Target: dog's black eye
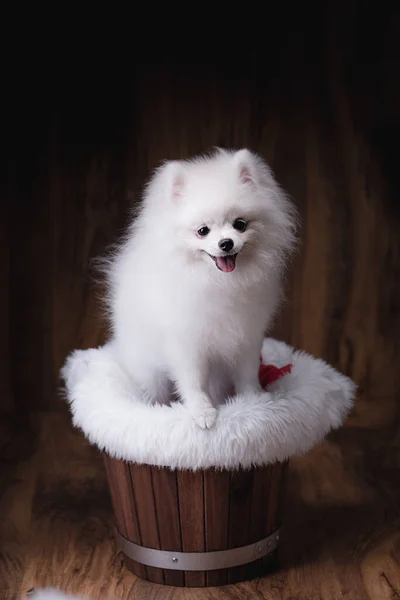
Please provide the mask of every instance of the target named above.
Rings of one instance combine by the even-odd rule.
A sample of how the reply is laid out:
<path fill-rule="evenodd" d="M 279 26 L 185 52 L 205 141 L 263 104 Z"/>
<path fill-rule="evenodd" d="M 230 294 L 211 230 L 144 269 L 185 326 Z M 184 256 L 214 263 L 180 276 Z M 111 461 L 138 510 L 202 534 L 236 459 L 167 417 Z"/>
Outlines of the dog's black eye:
<path fill-rule="evenodd" d="M 201 237 L 205 237 L 209 232 L 210 230 L 207 226 L 203 226 L 197 230 L 197 234 Z"/>
<path fill-rule="evenodd" d="M 240 232 L 244 232 L 246 230 L 247 224 L 244 220 L 239 218 L 240 219 L 236 219 L 233 224 L 233 228 Z"/>

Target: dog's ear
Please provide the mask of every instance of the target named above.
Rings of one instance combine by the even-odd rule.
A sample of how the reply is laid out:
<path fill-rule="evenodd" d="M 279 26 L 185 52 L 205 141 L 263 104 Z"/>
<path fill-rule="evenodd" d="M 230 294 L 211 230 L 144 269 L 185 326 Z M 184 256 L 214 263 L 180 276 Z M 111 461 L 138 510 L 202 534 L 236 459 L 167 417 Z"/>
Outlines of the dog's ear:
<path fill-rule="evenodd" d="M 250 184 L 256 186 L 257 182 L 256 163 L 254 155 L 247 149 L 243 149 L 238 151 L 234 155 L 234 164 L 236 169 L 237 169 L 240 182 L 246 184 Z"/>
<path fill-rule="evenodd" d="M 169 191 L 167 192 L 169 196 L 173 201 L 178 201 L 185 196 L 185 171 L 182 162 L 178 161 L 168 161 L 164 166 L 164 175 L 166 179 L 167 184 L 166 189 Z"/>

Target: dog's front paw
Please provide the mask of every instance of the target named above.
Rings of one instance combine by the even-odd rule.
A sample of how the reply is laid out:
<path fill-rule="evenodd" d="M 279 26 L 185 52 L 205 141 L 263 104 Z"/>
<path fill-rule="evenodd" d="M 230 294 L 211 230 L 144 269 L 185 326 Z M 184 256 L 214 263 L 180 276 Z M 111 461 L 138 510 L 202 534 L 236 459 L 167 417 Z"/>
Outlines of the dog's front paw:
<path fill-rule="evenodd" d="M 216 420 L 218 412 L 213 406 L 203 406 L 198 408 L 194 407 L 190 407 L 190 413 L 196 425 L 202 429 L 207 429 L 211 428 L 214 424 Z"/>

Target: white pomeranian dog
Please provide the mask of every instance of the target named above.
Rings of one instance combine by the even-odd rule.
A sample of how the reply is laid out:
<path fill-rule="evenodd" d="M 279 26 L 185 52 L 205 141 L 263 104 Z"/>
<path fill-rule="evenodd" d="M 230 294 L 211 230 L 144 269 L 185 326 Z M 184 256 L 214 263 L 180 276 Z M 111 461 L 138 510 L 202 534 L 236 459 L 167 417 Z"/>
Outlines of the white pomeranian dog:
<path fill-rule="evenodd" d="M 229 151 L 217 149 L 214 153 L 189 160 L 167 162 L 155 172 L 145 191 L 141 210 L 116 252 L 107 260 L 108 306 L 112 329 L 112 343 L 121 364 L 140 387 L 146 401 L 168 403 L 176 391 L 198 427 L 211 428 L 217 416 L 216 404 L 232 393 L 243 394 L 261 392 L 258 376 L 261 347 L 267 329 L 282 298 L 282 275 L 285 262 L 294 245 L 296 217 L 294 208 L 276 182 L 267 164 L 249 150 Z"/>

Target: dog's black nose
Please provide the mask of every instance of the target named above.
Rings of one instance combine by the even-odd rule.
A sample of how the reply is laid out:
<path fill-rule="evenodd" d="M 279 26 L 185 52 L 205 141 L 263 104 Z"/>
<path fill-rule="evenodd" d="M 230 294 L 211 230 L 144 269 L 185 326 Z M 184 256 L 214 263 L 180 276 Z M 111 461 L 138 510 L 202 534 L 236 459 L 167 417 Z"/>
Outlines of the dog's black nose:
<path fill-rule="evenodd" d="M 227 238 L 219 241 L 219 248 L 225 252 L 227 252 L 231 251 L 234 245 L 234 243 L 232 239 Z"/>

